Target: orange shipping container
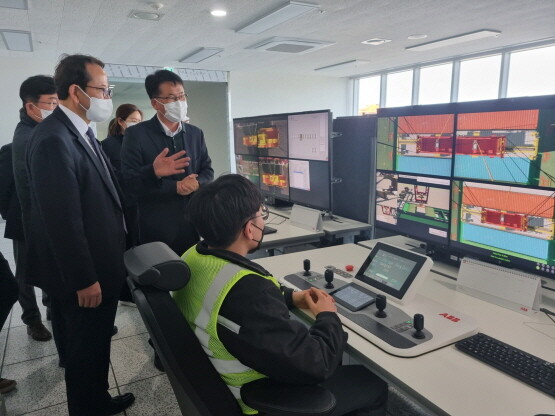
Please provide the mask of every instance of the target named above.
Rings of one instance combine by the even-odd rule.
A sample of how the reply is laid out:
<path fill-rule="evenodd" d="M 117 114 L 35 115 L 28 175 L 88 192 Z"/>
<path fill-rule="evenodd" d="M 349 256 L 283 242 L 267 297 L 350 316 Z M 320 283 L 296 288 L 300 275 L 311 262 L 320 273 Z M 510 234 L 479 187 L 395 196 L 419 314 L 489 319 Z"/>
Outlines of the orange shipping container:
<path fill-rule="evenodd" d="M 517 111 L 507 111 L 483 113 L 478 113 L 458 114 L 457 130 L 488 130 L 501 129 L 524 130 L 532 130 L 537 129 L 539 110 L 519 110 Z"/>
<path fill-rule="evenodd" d="M 426 133 L 433 134 L 448 134 L 453 132 L 454 126 L 454 114 L 447 114 L 445 115 L 412 116 L 404 116 L 398 118 L 398 134 L 418 134 Z"/>

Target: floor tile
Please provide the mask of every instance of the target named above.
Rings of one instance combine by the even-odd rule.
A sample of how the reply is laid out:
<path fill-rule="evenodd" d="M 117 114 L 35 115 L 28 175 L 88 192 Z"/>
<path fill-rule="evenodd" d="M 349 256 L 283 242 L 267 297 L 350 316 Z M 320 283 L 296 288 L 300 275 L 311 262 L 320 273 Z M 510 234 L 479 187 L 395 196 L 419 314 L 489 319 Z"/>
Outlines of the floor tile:
<path fill-rule="evenodd" d="M 145 379 L 162 373 L 155 368 L 153 362 L 153 350 L 148 343 L 149 336 L 148 333 L 112 341 L 111 360 L 115 372 L 118 385 L 120 386 Z"/>
<path fill-rule="evenodd" d="M 3 371 L 3 377 L 16 380 L 18 384 L 16 390 L 5 395 L 7 411 L 10 416 L 20 415 L 47 407 L 60 404 L 66 402 L 66 393 L 64 377 L 64 370 L 58 367 L 58 357 L 56 355 L 32 360 L 10 365 L 4 366 Z M 109 374 L 109 385 L 115 388 L 116 384 L 111 371 Z"/>
<path fill-rule="evenodd" d="M 21 318 L 22 312 L 22 308 L 19 302 L 16 302 L 12 309 L 12 316 L 13 314 L 12 320 L 9 327 L 15 327 L 25 325 Z M 46 307 L 42 303 L 42 297 L 37 296 L 36 301 L 37 299 L 37 304 L 41 313 L 42 319 L 45 324 L 46 322 Z"/>
<path fill-rule="evenodd" d="M 146 333 L 147 331 L 137 308 L 129 306 L 119 305 L 117 311 L 115 323 L 118 327 L 118 333 L 112 338 L 115 340 L 127 337 Z"/>
<path fill-rule="evenodd" d="M 11 327 L 8 339 L 6 353 L 4 361 L 4 365 L 11 364 L 42 357 L 54 355 L 57 360 L 57 351 L 53 338 L 52 340 L 41 342 L 33 340 L 27 333 L 27 326 L 19 326 L 17 327 Z M 51 326 L 49 322 L 45 322 L 45 326 L 51 330 Z M 12 319 L 15 319 L 15 315 Z"/>
<path fill-rule="evenodd" d="M 0 331 L 0 376 L 1 374 L 1 368 L 4 356 L 5 347 L 6 339 L 8 331 L 9 330 L 5 329 Z"/>
<path fill-rule="evenodd" d="M 154 415 L 175 416 L 181 416 L 181 412 L 179 408 L 174 394 L 167 376 L 164 374 L 144 380 L 126 385 L 120 388 L 121 392 L 132 392 L 136 398 L 135 404 L 126 411 L 127 416 L 150 416 Z"/>

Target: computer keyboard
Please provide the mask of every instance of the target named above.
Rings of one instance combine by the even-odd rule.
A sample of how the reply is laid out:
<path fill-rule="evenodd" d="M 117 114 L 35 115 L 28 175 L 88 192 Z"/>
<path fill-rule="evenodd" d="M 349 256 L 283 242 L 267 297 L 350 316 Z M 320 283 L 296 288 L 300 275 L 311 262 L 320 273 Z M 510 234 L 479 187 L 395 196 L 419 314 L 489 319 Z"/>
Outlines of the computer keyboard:
<path fill-rule="evenodd" d="M 477 334 L 458 342 L 455 345 L 459 350 L 468 354 L 487 364 L 488 364 L 555 398 L 555 365 L 482 333 Z"/>

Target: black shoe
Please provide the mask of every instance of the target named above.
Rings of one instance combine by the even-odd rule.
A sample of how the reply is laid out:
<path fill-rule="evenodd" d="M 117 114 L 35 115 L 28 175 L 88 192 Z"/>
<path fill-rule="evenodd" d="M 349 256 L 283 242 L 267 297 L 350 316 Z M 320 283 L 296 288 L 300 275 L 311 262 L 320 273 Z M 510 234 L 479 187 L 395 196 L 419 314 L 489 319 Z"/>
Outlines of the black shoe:
<path fill-rule="evenodd" d="M 133 404 L 135 400 L 135 396 L 131 393 L 125 393 L 125 394 L 117 396 L 112 397 L 108 405 L 99 410 L 99 416 L 104 416 L 115 415 L 122 412 Z"/>
<path fill-rule="evenodd" d="M 34 340 L 39 341 L 46 341 L 51 340 L 52 336 L 51 332 L 47 329 L 41 321 L 37 321 L 27 326 L 27 332 Z"/>
<path fill-rule="evenodd" d="M 158 354 L 155 351 L 154 360 L 154 364 L 157 369 L 162 372 L 165 372 L 165 370 L 160 358 Z"/>
<path fill-rule="evenodd" d="M 118 332 L 118 328 L 115 324 L 113 327 L 112 336 L 116 335 Z"/>

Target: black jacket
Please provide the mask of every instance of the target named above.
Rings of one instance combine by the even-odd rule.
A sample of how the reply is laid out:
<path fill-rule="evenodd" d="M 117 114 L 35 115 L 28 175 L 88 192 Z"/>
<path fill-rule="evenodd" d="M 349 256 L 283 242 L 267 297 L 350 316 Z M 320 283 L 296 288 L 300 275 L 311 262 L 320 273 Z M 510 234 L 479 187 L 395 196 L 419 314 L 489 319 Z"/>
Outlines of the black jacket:
<path fill-rule="evenodd" d="M 317 315 L 315 322 L 308 328 L 302 323 L 290 318 L 289 310 L 292 306 L 292 289 L 282 287 L 280 291 L 272 282 L 257 275 L 253 274 L 245 276 L 234 285 L 224 300 L 219 314 L 242 327 L 238 334 L 218 323 L 217 330 L 218 336 L 228 351 L 245 365 L 276 380 L 297 384 L 313 384 L 321 382 L 332 375 L 341 361 L 347 338 L 337 313 L 323 312 Z M 224 250 L 210 249 L 202 242 L 196 245 L 199 253 L 219 257 L 245 268 L 264 275 L 271 274 L 259 265 L 237 254 Z"/>
<path fill-rule="evenodd" d="M 13 169 L 12 164 L 12 144 L 5 144 L 0 150 L 0 214 L 6 221 L 4 237 L 9 239 L 22 241 L 24 238 L 23 227 L 21 215 L 21 210 L 15 186 Z"/>
<path fill-rule="evenodd" d="M 105 139 L 101 142 L 102 148 L 110 160 L 120 184 L 122 183 L 121 164 L 121 152 L 123 140 L 123 135 L 118 135 L 114 136 L 110 136 Z"/>
<path fill-rule="evenodd" d="M 115 190 L 109 183 L 106 171 L 88 144 L 59 106 L 54 112 L 36 127 L 29 142 L 27 153 L 27 164 L 32 200 L 30 233 L 27 240 L 28 256 L 28 268 L 27 283 L 40 287 L 52 296 L 66 296 L 99 281 L 104 297 L 119 295 L 126 273 L 123 261 L 123 254 L 126 249 L 126 237 L 134 236 L 131 224 L 127 224 L 128 234 L 124 231 L 124 208 L 121 203 L 122 196 L 113 171 L 109 168 Z"/>
<path fill-rule="evenodd" d="M 138 207 L 139 223 L 141 242 L 161 241 L 166 243 L 179 255 L 198 241 L 198 235 L 185 217 L 186 209 L 190 196 L 181 196 L 177 193 L 176 182 L 193 173 L 199 174 L 197 179 L 201 185 L 213 180 L 213 172 L 202 130 L 195 126 L 183 122 L 183 130 L 178 136 L 182 141 L 186 156 L 191 158 L 190 164 L 186 169 L 185 173 L 159 179 L 155 176 L 152 164 L 155 158 L 167 146 L 170 151 L 168 155 L 174 154 L 172 138 L 166 135 L 156 115 L 153 118 L 126 129 L 121 152 L 125 193 L 131 198 L 130 204 L 136 203 Z"/>

